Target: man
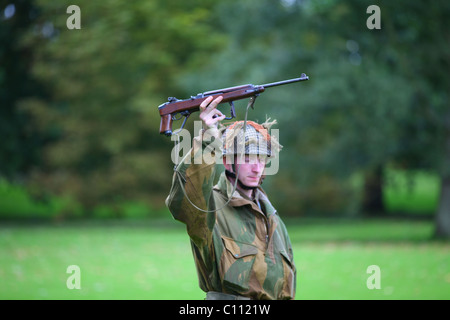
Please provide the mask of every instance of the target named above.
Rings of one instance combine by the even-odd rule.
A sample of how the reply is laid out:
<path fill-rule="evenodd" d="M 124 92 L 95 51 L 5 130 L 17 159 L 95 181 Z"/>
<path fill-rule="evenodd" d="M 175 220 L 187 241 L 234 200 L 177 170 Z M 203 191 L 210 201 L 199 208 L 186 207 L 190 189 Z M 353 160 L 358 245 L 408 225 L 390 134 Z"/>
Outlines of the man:
<path fill-rule="evenodd" d="M 260 185 L 264 176 L 266 158 L 271 157 L 279 146 L 273 137 L 268 134 L 268 126 L 260 125 L 248 120 L 244 131 L 242 120 L 233 124 L 224 130 L 218 130 L 218 124 L 226 117 L 216 108 L 223 98 L 207 97 L 200 106 L 200 116 L 204 129 L 200 137 L 194 138 L 193 147 L 188 154 L 175 169 L 172 187 L 166 203 L 174 218 L 186 224 L 192 248 L 199 279 L 200 288 L 207 293 L 206 300 L 288 299 L 295 298 L 296 280 L 296 268 L 294 264 L 292 247 L 285 226 Z M 223 144 L 223 162 L 226 170 L 220 177 L 217 184 L 213 186 L 215 164 L 199 160 L 207 146 L 204 141 Z"/>

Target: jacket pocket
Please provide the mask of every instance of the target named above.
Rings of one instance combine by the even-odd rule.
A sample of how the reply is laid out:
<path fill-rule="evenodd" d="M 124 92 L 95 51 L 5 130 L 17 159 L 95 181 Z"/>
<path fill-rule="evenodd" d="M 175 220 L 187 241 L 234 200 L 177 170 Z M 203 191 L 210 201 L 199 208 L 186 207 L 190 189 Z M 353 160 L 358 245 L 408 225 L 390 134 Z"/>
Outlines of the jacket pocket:
<path fill-rule="evenodd" d="M 258 250 L 254 245 L 239 242 L 227 237 L 222 237 L 224 248 L 220 263 L 220 273 L 222 278 L 223 286 L 234 291 L 241 292 L 249 291 L 249 280 Z"/>
<path fill-rule="evenodd" d="M 296 268 L 293 261 L 289 255 L 285 250 L 281 250 L 280 253 L 282 257 L 283 262 L 284 280 L 285 280 L 281 294 L 280 299 L 293 299 L 295 295 L 296 287 Z"/>

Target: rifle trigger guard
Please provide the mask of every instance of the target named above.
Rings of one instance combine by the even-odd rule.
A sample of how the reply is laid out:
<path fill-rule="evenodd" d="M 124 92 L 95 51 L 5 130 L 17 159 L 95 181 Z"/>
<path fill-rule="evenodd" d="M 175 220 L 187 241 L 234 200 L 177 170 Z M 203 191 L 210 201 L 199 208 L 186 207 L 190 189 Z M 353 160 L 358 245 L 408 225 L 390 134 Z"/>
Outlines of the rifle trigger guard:
<path fill-rule="evenodd" d="M 186 110 L 181 112 L 180 112 L 173 115 L 172 114 L 172 119 L 173 121 L 177 121 L 181 119 L 183 116 L 187 118 L 188 117 L 190 116 L 191 112 L 188 111 L 190 110 Z M 180 114 L 180 117 L 178 118 L 176 118 L 176 114 Z"/>
<path fill-rule="evenodd" d="M 173 121 L 177 121 L 181 119 L 182 117 L 181 113 L 179 119 L 178 117 L 177 119 L 175 115 L 172 115 L 172 119 Z"/>
<path fill-rule="evenodd" d="M 174 115 L 173 118 L 172 116 L 173 120 L 180 120 L 183 115 L 184 117 L 184 119 L 182 124 L 180 128 L 173 132 L 172 135 L 175 135 L 179 133 L 184 127 L 187 120 L 191 114 L 190 112 L 186 111 L 185 112 L 181 112 L 180 115 L 181 115 L 180 118 L 176 119 Z"/>

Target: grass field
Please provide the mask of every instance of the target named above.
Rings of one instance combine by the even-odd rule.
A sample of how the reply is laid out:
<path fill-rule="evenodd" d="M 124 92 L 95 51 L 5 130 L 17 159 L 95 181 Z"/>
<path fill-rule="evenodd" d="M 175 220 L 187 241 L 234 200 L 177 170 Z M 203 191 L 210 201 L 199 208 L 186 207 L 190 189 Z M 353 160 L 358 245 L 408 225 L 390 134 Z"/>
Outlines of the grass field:
<path fill-rule="evenodd" d="M 15 219 L 13 223 L 0 222 L 0 299 L 204 299 L 204 293 L 199 289 L 189 241 L 183 225 L 171 220 L 148 220 L 148 209 L 132 203 L 126 209 L 126 217 L 139 220 L 112 221 L 100 219 L 81 223 L 70 222 L 60 225 L 51 224 L 63 203 L 61 199 L 52 199 L 47 203 L 34 203 L 23 189 L 0 180 L 0 217 Z M 286 221 L 294 249 L 295 260 L 298 270 L 297 299 L 450 299 L 450 242 L 430 241 L 433 231 L 433 219 L 424 219 L 434 212 L 437 205 L 439 190 L 439 181 L 435 175 L 419 172 L 406 174 L 400 171 L 391 170 L 387 172 L 384 199 L 389 213 L 404 212 L 416 214 L 414 220 L 321 220 L 299 219 Z M 66 282 L 73 275 L 66 270 L 73 264 L 80 268 L 81 289 L 68 289 Z M 379 266 L 381 289 L 368 289 L 366 280 L 373 275 L 366 270 L 371 265 Z M 29 224 L 29 218 L 46 220 L 47 224 Z M 98 210 L 94 217 L 109 216 Z"/>
<path fill-rule="evenodd" d="M 190 246 L 183 225 L 174 221 L 154 222 L 147 220 L 134 223 L 115 222 L 96 222 L 59 225 L 0 225 L 0 299 L 188 299 L 204 299 L 204 293 L 199 289 Z M 355 220 L 317 221 L 301 220 L 286 221 L 294 248 L 295 260 L 298 270 L 297 299 L 450 299 L 450 243 L 428 241 L 434 228 L 431 221 L 373 220 L 369 221 Z M 69 265 L 79 265 L 81 289 L 67 289 L 66 281 L 72 275 L 66 271 Z M 366 269 L 371 265 L 379 265 L 381 289 L 368 289 L 366 283 L 370 275 Z"/>

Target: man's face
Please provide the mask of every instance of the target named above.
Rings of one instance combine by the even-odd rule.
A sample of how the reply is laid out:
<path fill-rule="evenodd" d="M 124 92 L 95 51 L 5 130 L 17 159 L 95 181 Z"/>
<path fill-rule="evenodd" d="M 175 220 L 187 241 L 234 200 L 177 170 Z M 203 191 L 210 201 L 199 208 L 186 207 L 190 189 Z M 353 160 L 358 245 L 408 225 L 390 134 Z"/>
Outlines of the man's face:
<path fill-rule="evenodd" d="M 249 187 L 258 187 L 265 168 L 266 162 L 266 158 L 261 156 L 251 155 L 245 155 L 241 161 L 239 157 L 235 157 L 235 166 L 236 171 L 233 170 L 231 164 L 224 163 L 226 169 L 235 173 L 238 177 L 242 184 Z"/>

